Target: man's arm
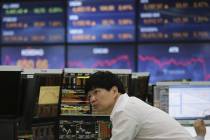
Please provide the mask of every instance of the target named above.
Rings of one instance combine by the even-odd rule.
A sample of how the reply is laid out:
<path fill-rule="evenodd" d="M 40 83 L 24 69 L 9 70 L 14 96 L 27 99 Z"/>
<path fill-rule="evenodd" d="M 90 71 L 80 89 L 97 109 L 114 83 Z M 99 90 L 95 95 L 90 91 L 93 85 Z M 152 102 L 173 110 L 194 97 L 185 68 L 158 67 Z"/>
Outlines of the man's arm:
<path fill-rule="evenodd" d="M 126 114 L 122 112 L 117 112 L 114 116 L 112 120 L 112 136 L 110 140 L 133 140 L 136 136 L 139 131 L 139 126 L 137 122 L 132 118 L 130 117 Z"/>

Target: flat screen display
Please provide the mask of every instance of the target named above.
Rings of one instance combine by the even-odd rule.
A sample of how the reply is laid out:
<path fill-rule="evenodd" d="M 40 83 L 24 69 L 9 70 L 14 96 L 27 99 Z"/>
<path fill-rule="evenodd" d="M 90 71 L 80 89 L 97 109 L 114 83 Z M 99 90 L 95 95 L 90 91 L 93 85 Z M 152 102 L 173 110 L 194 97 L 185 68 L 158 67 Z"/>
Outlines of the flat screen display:
<path fill-rule="evenodd" d="M 210 40 L 210 19 L 209 15 L 210 7 L 210 2 L 207 0 L 198 1 L 196 0 L 187 1 L 173 0 L 168 1 L 166 0 L 139 0 L 139 25 L 138 23 L 139 29 L 139 42 L 154 41 L 168 41 L 166 42 L 175 41 L 187 41 L 196 40 L 194 41 L 203 40 Z"/>
<path fill-rule="evenodd" d="M 1 67 L 0 70 L 0 83 L 1 81 L 0 88 L 1 93 L 0 96 L 0 118 L 15 118 L 20 117 L 21 113 L 20 111 L 21 111 L 22 103 L 21 99 L 23 99 L 21 92 L 21 71 L 1 71 Z"/>
<path fill-rule="evenodd" d="M 156 44 L 154 45 L 143 45 L 139 46 L 138 53 L 138 71 L 141 72 L 150 72 L 151 76 L 150 77 L 150 83 L 154 83 L 160 81 L 183 80 L 183 79 L 195 81 L 210 81 L 210 45 L 208 44 L 169 44 L 161 45 Z"/>
<path fill-rule="evenodd" d="M 4 2 L 2 5 L 2 10 L 1 31 L 2 43 L 8 44 L 15 43 L 60 43 L 64 42 L 64 27 L 65 19 L 64 2 L 60 1 L 45 1 L 47 0 L 39 2 L 35 1 L 10 2 Z"/>
<path fill-rule="evenodd" d="M 116 69 L 130 69 L 134 70 L 134 50 L 133 46 L 68 46 L 68 64 L 67 62 L 68 67 L 73 68 L 103 68 L 107 69 L 111 68 Z"/>
<path fill-rule="evenodd" d="M 169 115 L 174 117 L 177 119 L 189 119 L 202 118 L 208 116 L 210 116 L 210 86 L 205 86 L 199 85 L 201 86 L 170 86 L 169 89 Z"/>
<path fill-rule="evenodd" d="M 103 1 L 99 0 L 68 0 L 67 29 L 67 37 L 68 43 L 75 43 L 110 42 L 128 42 L 135 41 L 135 9 L 134 4 L 135 4 L 134 0 L 107 0 Z"/>
<path fill-rule="evenodd" d="M 36 74 L 36 76 L 39 80 L 39 92 L 36 101 L 35 109 L 34 114 L 34 118 L 41 118 L 52 117 L 56 117 L 58 114 L 58 105 L 60 97 L 60 93 L 62 78 L 62 73 L 43 73 L 39 74 Z"/>
<path fill-rule="evenodd" d="M 50 47 L 43 46 L 45 47 L 39 46 L 26 46 L 24 47 L 3 47 L 1 50 L 1 60 L 3 65 L 17 65 L 21 67 L 22 68 L 36 68 L 45 69 L 52 68 L 50 69 L 60 68 L 64 68 L 64 47 L 62 46 L 48 46 Z"/>

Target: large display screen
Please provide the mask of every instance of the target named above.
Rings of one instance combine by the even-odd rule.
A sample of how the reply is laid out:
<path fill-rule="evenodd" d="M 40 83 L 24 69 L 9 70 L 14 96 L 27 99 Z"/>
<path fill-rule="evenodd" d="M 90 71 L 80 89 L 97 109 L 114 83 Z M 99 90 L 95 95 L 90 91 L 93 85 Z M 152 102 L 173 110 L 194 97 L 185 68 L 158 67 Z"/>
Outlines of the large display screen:
<path fill-rule="evenodd" d="M 104 68 L 123 69 L 133 69 L 134 71 L 134 50 L 133 46 L 69 46 L 68 49 L 68 64 L 67 62 L 68 67 L 73 68 Z"/>
<path fill-rule="evenodd" d="M 135 41 L 135 15 L 134 0 L 103 0 L 105 1 L 97 0 L 68 0 L 67 28 L 68 32 L 67 39 L 69 43 L 104 42 L 128 42 Z"/>
<path fill-rule="evenodd" d="M 186 1 L 174 0 L 166 1 L 168 0 L 139 0 L 140 5 L 139 10 L 140 8 L 139 15 L 139 41 L 178 41 L 201 40 L 210 40 L 210 19 L 209 15 L 210 7 L 210 1 L 206 0 L 197 1 L 197 0 Z"/>
<path fill-rule="evenodd" d="M 1 7 L 2 11 L 2 18 L 1 23 L 2 29 L 1 30 L 2 43 L 8 44 L 15 43 L 60 43 L 64 42 L 64 29 L 65 19 L 64 2 L 60 1 L 44 1 L 40 2 L 34 1 L 26 1 L 22 2 L 4 2 Z"/>
<path fill-rule="evenodd" d="M 51 68 L 64 68 L 64 48 L 63 46 L 37 47 L 39 46 L 34 47 L 30 46 L 25 46 L 27 47 L 3 47 L 1 51 L 1 57 L 2 65 L 17 65 L 21 67 L 22 68 L 40 68 L 44 69 Z"/>
<path fill-rule="evenodd" d="M 196 81 L 210 81 L 210 45 L 208 44 L 181 44 L 173 45 L 169 44 L 171 45 L 145 45 L 139 46 L 138 53 L 138 71 L 140 72 L 145 71 L 150 72 L 151 76 L 150 77 L 150 83 L 154 83 L 158 81 L 173 80 L 180 80 L 184 79 Z"/>

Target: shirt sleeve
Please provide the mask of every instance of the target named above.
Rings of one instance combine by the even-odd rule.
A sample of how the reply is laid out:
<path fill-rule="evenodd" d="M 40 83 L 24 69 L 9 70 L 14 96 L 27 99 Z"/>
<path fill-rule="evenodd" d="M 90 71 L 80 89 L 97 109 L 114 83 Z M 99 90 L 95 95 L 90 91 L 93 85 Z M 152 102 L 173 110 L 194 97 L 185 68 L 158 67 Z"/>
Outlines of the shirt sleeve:
<path fill-rule="evenodd" d="M 112 121 L 112 136 L 110 140 L 133 140 L 136 136 L 139 131 L 139 126 L 136 120 L 132 118 L 128 115 L 126 113 L 120 112 L 118 112 L 113 116 Z"/>
<path fill-rule="evenodd" d="M 197 136 L 193 139 L 198 140 L 204 140 L 204 137 L 202 136 Z"/>

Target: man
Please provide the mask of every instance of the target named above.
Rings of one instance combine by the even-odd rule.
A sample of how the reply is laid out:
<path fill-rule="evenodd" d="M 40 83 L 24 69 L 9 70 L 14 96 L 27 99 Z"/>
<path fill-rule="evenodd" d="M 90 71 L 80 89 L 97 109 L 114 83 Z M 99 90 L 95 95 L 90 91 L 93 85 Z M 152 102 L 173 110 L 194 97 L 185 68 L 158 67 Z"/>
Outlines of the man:
<path fill-rule="evenodd" d="M 98 111 L 106 112 L 106 113 L 110 114 L 110 118 L 112 122 L 112 135 L 111 140 L 191 140 L 193 139 L 187 131 L 175 120 L 168 116 L 168 114 L 160 110 L 145 103 L 139 99 L 135 97 L 129 97 L 125 92 L 122 82 L 118 78 L 118 77 L 110 72 L 106 71 L 105 72 L 99 71 L 90 76 L 90 78 L 86 81 L 86 85 L 85 89 L 88 94 L 90 98 L 90 102 L 94 108 Z"/>

